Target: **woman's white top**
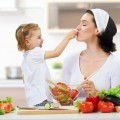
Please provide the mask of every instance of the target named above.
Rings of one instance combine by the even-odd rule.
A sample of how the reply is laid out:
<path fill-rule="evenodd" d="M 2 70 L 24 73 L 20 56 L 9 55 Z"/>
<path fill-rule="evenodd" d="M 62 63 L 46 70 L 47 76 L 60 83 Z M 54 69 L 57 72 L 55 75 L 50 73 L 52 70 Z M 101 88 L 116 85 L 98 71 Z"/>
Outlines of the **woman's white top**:
<path fill-rule="evenodd" d="M 96 89 L 101 90 L 103 89 L 108 90 L 110 88 L 112 88 L 119 84 L 120 84 L 120 61 L 116 56 L 111 53 L 104 64 L 102 66 L 90 79 L 92 81 L 93 81 L 96 88 Z M 62 79 L 66 84 L 73 85 L 77 85 L 83 82 L 84 81 L 84 77 L 82 73 L 81 72 L 79 64 L 80 60 L 80 53 L 80 52 L 73 55 L 69 56 L 64 60 L 63 69 Z M 80 95 L 83 97 L 87 96 L 86 95 L 86 93 L 82 90 Z"/>
<path fill-rule="evenodd" d="M 51 100 L 51 96 L 50 96 L 48 88 L 48 84 L 46 83 L 46 79 L 50 79 L 50 74 L 48 68 L 44 59 L 44 56 L 45 52 L 42 48 L 38 47 L 35 48 L 31 50 L 29 50 L 24 53 L 24 57 L 21 67 L 23 74 L 24 79 L 25 89 L 26 98 L 28 106 L 32 106 L 42 102 L 47 99 Z"/>

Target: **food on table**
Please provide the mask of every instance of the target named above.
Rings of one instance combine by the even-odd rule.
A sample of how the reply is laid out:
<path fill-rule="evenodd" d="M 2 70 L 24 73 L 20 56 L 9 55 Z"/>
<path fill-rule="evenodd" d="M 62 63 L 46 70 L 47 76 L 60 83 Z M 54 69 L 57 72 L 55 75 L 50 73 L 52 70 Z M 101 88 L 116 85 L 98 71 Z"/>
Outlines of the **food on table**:
<path fill-rule="evenodd" d="M 119 85 L 115 87 L 107 90 L 108 91 L 103 90 L 99 92 L 98 93 L 98 94 L 100 97 L 101 98 L 105 101 L 109 101 L 113 103 L 114 103 L 115 106 L 120 106 L 120 85 Z"/>
<path fill-rule="evenodd" d="M 52 95 L 56 101 L 57 100 L 61 105 L 68 105 L 72 104 L 74 100 L 75 100 L 78 93 L 78 90 L 77 89 L 73 89 L 69 86 L 64 83 L 60 82 L 59 82 L 57 83 L 56 84 L 56 85 L 52 87 L 52 86 L 49 87 Z M 63 88 L 65 89 L 60 89 Z"/>
<path fill-rule="evenodd" d="M 51 108 L 51 104 L 50 103 L 46 103 L 44 107 L 46 109 L 50 109 Z"/>
<path fill-rule="evenodd" d="M 6 97 L 6 99 L 4 100 L 0 99 L 0 116 L 2 114 L 9 113 L 10 113 L 10 112 L 15 110 L 15 108 L 12 104 L 12 98 L 10 97 Z"/>
<path fill-rule="evenodd" d="M 86 97 L 86 101 L 91 102 L 92 102 L 94 106 L 94 111 L 93 109 L 94 112 L 98 111 L 98 109 L 97 105 L 99 101 L 99 96 L 94 96 L 90 94 L 88 95 L 90 96 Z"/>
<path fill-rule="evenodd" d="M 120 112 L 120 106 L 115 106 L 115 110 L 116 112 Z"/>
<path fill-rule="evenodd" d="M 73 104 L 75 107 L 79 107 L 79 106 L 81 103 L 81 101 L 79 100 L 77 100 L 73 102 Z"/>
<path fill-rule="evenodd" d="M 116 97 L 120 98 L 120 85 L 117 86 L 113 88 L 108 89 L 107 91 L 103 89 L 102 91 L 98 92 L 98 95 L 103 97 L 103 98 L 108 95 L 112 96 L 116 96 Z"/>
<path fill-rule="evenodd" d="M 0 109 L 0 115 L 4 115 L 5 114 L 5 110 L 1 108 Z"/>
<path fill-rule="evenodd" d="M 103 113 L 108 113 L 113 111 L 114 109 L 114 104 L 112 102 L 106 101 L 99 101 L 98 106 L 98 110 Z"/>
<path fill-rule="evenodd" d="M 110 101 L 116 106 L 120 106 L 120 98 L 116 97 L 117 96 L 108 95 L 104 97 L 104 101 Z"/>
<path fill-rule="evenodd" d="M 81 102 L 81 104 L 79 106 L 80 111 L 84 113 L 89 113 L 93 112 L 94 108 L 94 106 L 92 102 L 85 101 Z"/>

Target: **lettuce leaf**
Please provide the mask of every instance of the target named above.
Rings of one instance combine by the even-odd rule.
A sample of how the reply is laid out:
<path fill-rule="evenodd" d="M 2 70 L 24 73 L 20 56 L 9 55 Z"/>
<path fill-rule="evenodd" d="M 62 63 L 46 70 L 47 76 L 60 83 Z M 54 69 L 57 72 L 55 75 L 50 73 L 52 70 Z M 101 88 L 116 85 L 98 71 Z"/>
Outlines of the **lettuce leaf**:
<path fill-rule="evenodd" d="M 106 91 L 103 89 L 102 91 L 98 92 L 98 95 L 103 97 L 109 95 L 115 96 L 119 98 L 120 98 L 120 85 L 117 86 L 113 88 L 109 89 Z"/>

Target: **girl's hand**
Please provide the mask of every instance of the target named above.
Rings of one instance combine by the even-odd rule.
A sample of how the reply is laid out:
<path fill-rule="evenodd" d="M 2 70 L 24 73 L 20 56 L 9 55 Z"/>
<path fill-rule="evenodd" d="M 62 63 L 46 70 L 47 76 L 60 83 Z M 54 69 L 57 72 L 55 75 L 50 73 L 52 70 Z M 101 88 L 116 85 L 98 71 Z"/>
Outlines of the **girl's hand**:
<path fill-rule="evenodd" d="M 65 39 L 70 40 L 76 37 L 77 35 L 78 30 L 76 29 L 75 29 L 71 31 L 66 35 Z"/>
<path fill-rule="evenodd" d="M 96 94 L 98 91 L 95 87 L 94 83 L 92 83 L 94 82 L 87 79 L 86 78 L 82 84 L 82 87 L 87 94 L 89 94 L 96 95 Z"/>

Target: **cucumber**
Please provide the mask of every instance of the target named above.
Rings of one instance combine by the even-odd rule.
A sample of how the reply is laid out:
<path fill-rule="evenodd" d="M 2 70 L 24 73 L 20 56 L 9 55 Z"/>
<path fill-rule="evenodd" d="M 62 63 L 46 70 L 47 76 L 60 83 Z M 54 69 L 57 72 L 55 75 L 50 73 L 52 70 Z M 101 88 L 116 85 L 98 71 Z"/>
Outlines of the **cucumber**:
<path fill-rule="evenodd" d="M 50 103 L 46 103 L 44 107 L 46 109 L 50 109 L 51 108 L 51 104 Z"/>

